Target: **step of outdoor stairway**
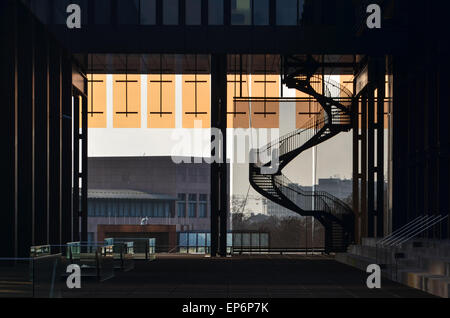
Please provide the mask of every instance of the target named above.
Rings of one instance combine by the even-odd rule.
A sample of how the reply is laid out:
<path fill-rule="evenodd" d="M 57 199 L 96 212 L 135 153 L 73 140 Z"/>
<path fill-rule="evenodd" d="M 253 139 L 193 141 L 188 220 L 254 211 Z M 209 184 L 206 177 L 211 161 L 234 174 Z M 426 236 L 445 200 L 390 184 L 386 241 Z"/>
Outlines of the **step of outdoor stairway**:
<path fill-rule="evenodd" d="M 446 276 L 450 278 L 450 258 L 425 257 L 421 256 L 418 259 L 419 266 L 422 268 L 426 269 L 430 274 L 437 275 Z"/>
<path fill-rule="evenodd" d="M 450 288 L 450 278 L 446 276 L 437 275 L 433 275 L 433 276 L 427 278 L 426 281 L 426 291 L 431 294 L 441 297 L 446 298 L 450 298 L 449 292 Z"/>
<path fill-rule="evenodd" d="M 441 297 L 445 298 L 449 298 L 449 293 L 450 278 L 446 276 L 440 275 L 436 275 L 425 272 L 419 269 L 405 269 L 398 272 L 398 282 L 413 288 L 419 289 L 428 293 Z"/>

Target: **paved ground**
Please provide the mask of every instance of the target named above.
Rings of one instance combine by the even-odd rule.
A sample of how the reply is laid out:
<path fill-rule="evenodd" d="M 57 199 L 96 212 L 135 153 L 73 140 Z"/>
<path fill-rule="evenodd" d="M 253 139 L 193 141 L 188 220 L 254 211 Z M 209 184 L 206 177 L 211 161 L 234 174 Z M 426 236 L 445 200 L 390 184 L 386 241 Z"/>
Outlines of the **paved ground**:
<path fill-rule="evenodd" d="M 259 255 L 261 256 L 234 256 L 230 258 L 213 259 L 201 256 L 160 257 L 151 262 L 141 261 L 136 261 L 134 270 L 127 272 L 116 272 L 115 277 L 101 283 L 91 282 L 82 282 L 82 288 L 78 290 L 63 290 L 62 297 L 162 297 L 166 298 L 207 297 L 318 297 L 432 297 L 428 294 L 384 279 L 380 290 L 369 290 L 365 283 L 367 276 L 365 272 L 337 262 L 332 259 L 321 256 L 308 257 L 291 255 L 279 256 Z"/>

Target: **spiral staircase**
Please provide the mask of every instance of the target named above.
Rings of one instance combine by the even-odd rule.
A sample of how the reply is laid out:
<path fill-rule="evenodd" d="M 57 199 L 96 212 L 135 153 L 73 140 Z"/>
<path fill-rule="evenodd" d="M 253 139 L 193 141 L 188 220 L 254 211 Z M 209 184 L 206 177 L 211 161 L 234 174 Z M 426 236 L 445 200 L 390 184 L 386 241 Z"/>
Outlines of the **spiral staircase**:
<path fill-rule="evenodd" d="M 282 81 L 287 87 L 296 89 L 313 97 L 321 105 L 321 110 L 307 121 L 302 127 L 274 141 L 259 149 L 251 150 L 253 159 L 249 166 L 249 180 L 252 187 L 259 193 L 268 199 L 286 208 L 303 216 L 311 216 L 318 220 L 325 228 L 325 249 L 326 253 L 337 252 L 343 252 L 354 239 L 354 213 L 344 202 L 330 194 L 322 191 L 304 191 L 282 174 L 282 169 L 304 151 L 321 143 L 333 137 L 341 132 L 349 131 L 352 126 L 351 106 L 352 102 L 352 93 L 334 81 L 324 79 L 324 94 L 315 90 L 311 83 L 323 80 L 315 75 L 320 66 L 310 57 L 302 60 L 292 57 L 285 59 L 283 77 Z M 261 157 L 276 153 L 278 157 L 278 162 L 273 162 L 273 159 L 267 162 L 261 162 Z M 338 89 L 344 99 L 331 98 L 330 88 Z"/>

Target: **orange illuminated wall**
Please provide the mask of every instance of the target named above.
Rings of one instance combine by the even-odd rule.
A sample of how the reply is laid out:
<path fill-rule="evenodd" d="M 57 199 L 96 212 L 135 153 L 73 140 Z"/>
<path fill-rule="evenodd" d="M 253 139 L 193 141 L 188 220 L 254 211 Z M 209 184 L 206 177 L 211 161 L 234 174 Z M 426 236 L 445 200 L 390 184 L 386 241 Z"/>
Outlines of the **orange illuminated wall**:
<path fill-rule="evenodd" d="M 242 74 L 242 96 L 241 95 L 241 91 L 240 74 L 234 74 L 232 75 L 227 75 L 227 128 L 249 128 L 249 110 L 250 110 L 248 101 L 240 101 L 234 102 L 234 97 L 241 97 L 245 98 L 249 96 L 249 88 L 248 81 L 250 76 Z"/>
<path fill-rule="evenodd" d="M 182 124 L 183 128 L 194 128 L 195 121 L 201 121 L 201 128 L 209 128 L 210 126 L 210 75 L 196 74 L 187 74 L 182 76 L 182 106 L 183 111 Z"/>
<path fill-rule="evenodd" d="M 106 113 L 107 106 L 106 93 L 106 75 L 100 74 L 88 74 L 88 128 L 106 128 L 107 124 Z M 80 108 L 80 119 L 81 117 L 81 106 Z M 81 126 L 81 120 L 80 122 L 80 128 Z"/>
<path fill-rule="evenodd" d="M 251 110 L 252 128 L 279 128 L 279 101 L 258 101 L 252 100 L 251 105 Z M 251 78 L 252 83 L 251 92 L 252 97 L 279 97 L 280 78 L 279 75 L 252 75 Z"/>
<path fill-rule="evenodd" d="M 141 106 L 140 99 L 141 101 L 140 91 L 140 75 L 132 74 L 115 74 L 113 77 L 113 128 L 140 128 L 141 124 Z"/>
<path fill-rule="evenodd" d="M 147 86 L 147 108 L 148 112 L 147 117 L 147 127 L 152 128 L 175 128 L 175 75 L 161 74 L 148 75 Z"/>

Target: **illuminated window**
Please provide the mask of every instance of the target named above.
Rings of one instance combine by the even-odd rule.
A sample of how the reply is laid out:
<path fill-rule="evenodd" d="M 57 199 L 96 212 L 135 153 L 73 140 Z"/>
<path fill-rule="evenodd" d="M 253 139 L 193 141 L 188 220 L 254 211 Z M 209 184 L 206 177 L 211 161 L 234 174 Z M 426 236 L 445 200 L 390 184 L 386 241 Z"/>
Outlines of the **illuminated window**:
<path fill-rule="evenodd" d="M 231 74 L 227 76 L 227 83 L 227 126 L 230 128 L 249 128 L 249 112 L 250 106 L 248 101 L 235 101 L 234 98 L 236 97 L 249 98 L 249 88 L 248 81 L 249 77 L 246 73 L 242 75 L 242 84 L 240 74 Z"/>
<path fill-rule="evenodd" d="M 296 128 L 299 129 L 304 127 L 311 122 L 314 118 L 322 109 L 319 103 L 315 99 L 315 98 L 296 89 L 296 97 L 300 99 L 296 103 Z M 320 75 L 317 75 L 309 81 L 313 89 L 320 94 L 322 94 L 322 84 Z"/>
<path fill-rule="evenodd" d="M 88 127 L 91 128 L 106 128 L 106 75 L 100 74 L 88 74 Z"/>
<path fill-rule="evenodd" d="M 141 124 L 140 111 L 140 75 L 132 74 L 114 74 L 113 79 L 113 128 L 140 128 Z"/>
<path fill-rule="evenodd" d="M 152 74 L 148 76 L 148 87 L 147 92 L 148 110 L 149 108 L 147 126 L 150 128 L 175 128 L 175 75 L 171 74 Z"/>
<path fill-rule="evenodd" d="M 270 98 L 279 98 L 280 84 L 280 79 L 279 75 L 261 74 L 252 75 L 252 100 L 251 105 L 252 115 L 252 128 L 279 128 L 279 100 L 270 100 Z M 261 100 L 255 99 L 260 98 Z"/>
<path fill-rule="evenodd" d="M 203 128 L 210 128 L 210 75 L 204 74 L 187 74 L 183 76 L 182 96 L 183 106 L 183 128 L 192 128 L 196 127 Z"/>

